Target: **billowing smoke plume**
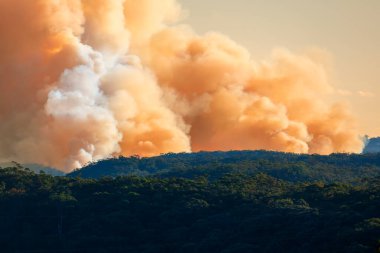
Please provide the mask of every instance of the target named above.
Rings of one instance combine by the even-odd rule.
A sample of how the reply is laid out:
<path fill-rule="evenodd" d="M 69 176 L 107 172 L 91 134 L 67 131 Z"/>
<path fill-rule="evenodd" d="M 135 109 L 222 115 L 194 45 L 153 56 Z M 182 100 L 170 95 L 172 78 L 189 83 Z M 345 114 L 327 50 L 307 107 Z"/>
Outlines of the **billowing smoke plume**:
<path fill-rule="evenodd" d="M 246 50 L 222 35 L 213 32 L 200 37 L 187 26 L 174 24 L 181 15 L 180 5 L 172 0 L 1 0 L 0 8 L 0 160 L 16 160 L 22 162 L 33 162 L 57 167 L 68 171 L 94 160 L 116 155 L 133 155 L 150 156 L 162 153 L 205 150 L 264 149 L 302 153 L 360 152 L 362 144 L 351 115 L 343 105 L 329 105 L 322 97 L 333 90 L 329 83 L 325 66 L 313 55 L 295 55 L 285 50 L 275 50 L 272 59 L 265 62 L 254 61 Z"/>

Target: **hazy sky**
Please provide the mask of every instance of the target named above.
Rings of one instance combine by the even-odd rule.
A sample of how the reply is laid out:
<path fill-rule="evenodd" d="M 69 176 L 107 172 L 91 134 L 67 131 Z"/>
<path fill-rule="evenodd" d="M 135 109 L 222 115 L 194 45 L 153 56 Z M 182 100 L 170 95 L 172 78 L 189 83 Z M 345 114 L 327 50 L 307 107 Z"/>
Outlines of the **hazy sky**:
<path fill-rule="evenodd" d="M 332 84 L 340 91 L 339 100 L 349 100 L 354 112 L 360 120 L 362 132 L 374 136 L 380 136 L 380 113 L 378 109 L 380 94 L 380 0 L 374 0 L 237 0 L 178 0 L 189 13 L 185 21 L 194 27 L 197 32 L 218 31 L 227 35 L 248 49 L 255 60 L 260 60 L 268 57 L 273 48 L 284 47 L 296 53 L 314 47 L 325 50 L 331 54 L 333 62 L 333 73 L 331 77 Z"/>

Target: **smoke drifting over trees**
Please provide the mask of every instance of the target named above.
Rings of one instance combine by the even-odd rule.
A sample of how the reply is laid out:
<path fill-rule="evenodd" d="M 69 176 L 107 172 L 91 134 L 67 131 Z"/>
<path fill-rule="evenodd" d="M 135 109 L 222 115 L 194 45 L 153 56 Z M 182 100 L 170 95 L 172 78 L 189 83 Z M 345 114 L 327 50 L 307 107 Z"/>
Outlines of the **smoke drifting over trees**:
<path fill-rule="evenodd" d="M 0 160 L 13 160 L 37 163 L 58 167 L 67 171 L 81 166 L 90 161 L 114 155 L 133 155 L 150 156 L 162 153 L 205 150 L 262 149 L 303 153 L 360 152 L 363 146 L 355 125 L 355 120 L 344 104 L 328 104 L 323 97 L 333 90 L 324 64 L 316 53 L 296 55 L 282 49 L 275 49 L 272 59 L 264 62 L 250 57 L 249 52 L 225 36 L 214 32 L 199 36 L 190 27 L 177 23 L 183 10 L 175 0 L 34 0 L 0 1 L 0 121 Z"/>

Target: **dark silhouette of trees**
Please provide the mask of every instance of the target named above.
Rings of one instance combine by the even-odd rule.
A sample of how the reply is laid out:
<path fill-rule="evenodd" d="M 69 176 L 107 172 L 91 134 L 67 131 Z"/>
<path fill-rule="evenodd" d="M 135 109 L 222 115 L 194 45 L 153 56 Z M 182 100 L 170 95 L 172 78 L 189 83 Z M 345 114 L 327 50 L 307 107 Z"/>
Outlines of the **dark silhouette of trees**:
<path fill-rule="evenodd" d="M 379 248 L 380 230 L 380 177 L 374 177 L 351 183 L 314 181 L 283 180 L 261 172 L 248 174 L 244 169 L 211 177 L 196 174 L 195 178 L 127 176 L 107 177 L 96 179 L 88 179 L 64 177 L 55 177 L 45 174 L 37 174 L 18 166 L 17 167 L 0 169 L 0 238 L 1 252 L 218 252 L 222 253 L 243 252 L 374 252 Z M 157 166 L 168 166 L 164 156 Z M 300 167 L 307 166 L 301 161 Z"/>

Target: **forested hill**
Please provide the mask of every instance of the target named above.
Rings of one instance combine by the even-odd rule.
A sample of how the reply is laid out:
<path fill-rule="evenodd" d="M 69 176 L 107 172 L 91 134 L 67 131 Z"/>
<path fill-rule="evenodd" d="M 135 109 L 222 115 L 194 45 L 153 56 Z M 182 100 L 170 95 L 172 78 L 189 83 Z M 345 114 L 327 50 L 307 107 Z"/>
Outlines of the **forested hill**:
<path fill-rule="evenodd" d="M 274 252 L 293 253 L 317 253 L 321 252 L 350 253 L 380 253 L 380 155 L 371 154 L 361 155 L 334 154 L 329 156 L 303 155 L 258 151 L 234 151 L 230 152 L 204 152 L 189 154 L 168 154 L 153 158 L 123 157 L 97 162 L 66 176 L 52 176 L 45 173 L 38 174 L 15 163 L 14 166 L 0 169 L 0 238 L 1 252 L 97 252 L 160 253 L 182 252 L 187 253 L 270 253 Z M 78 177 L 101 177 L 96 180 Z"/>
<path fill-rule="evenodd" d="M 4 163 L 0 163 L 0 168 L 15 167 L 13 166 L 27 168 L 31 171 L 35 172 L 36 173 L 43 173 L 48 174 L 54 176 L 64 176 L 65 174 L 64 172 L 54 168 L 45 166 L 38 164 L 30 163 L 20 164 L 16 162 L 2 162 Z"/>
<path fill-rule="evenodd" d="M 237 173 L 248 175 L 254 175 L 260 173 L 265 173 L 276 178 L 293 182 L 308 182 L 312 181 L 335 182 L 350 182 L 380 175 L 380 154 L 333 154 L 328 156 L 316 155 L 304 155 L 265 151 L 231 151 L 229 152 L 207 152 L 191 153 L 169 154 L 149 158 L 131 157 L 122 157 L 99 161 L 69 174 L 70 177 L 94 178 L 100 178 L 105 176 L 109 176 L 113 177 L 127 175 L 170 177 L 195 178 L 201 176 L 206 176 L 211 180 L 217 179 L 226 174 Z"/>
<path fill-rule="evenodd" d="M 173 252 L 194 253 L 270 253 L 274 252 L 291 253 L 318 253 L 322 252 L 349 253 L 371 253 L 380 252 L 380 178 L 365 179 L 354 185 L 349 184 L 295 183 L 279 180 L 261 173 L 253 176 L 243 175 L 226 175 L 212 182 L 203 176 L 193 179 L 146 177 L 129 176 L 125 177 L 94 179 L 55 177 L 45 174 L 36 174 L 27 169 L 17 168 L 5 168 L 0 170 L 0 238 L 1 252 L 39 252 L 102 253 L 106 252 L 151 253 L 169 253 Z"/>

